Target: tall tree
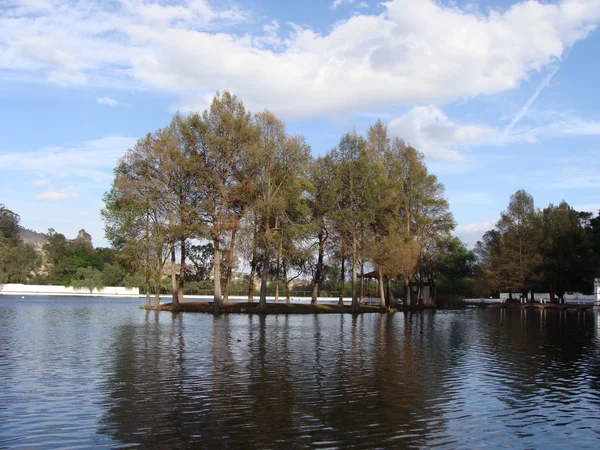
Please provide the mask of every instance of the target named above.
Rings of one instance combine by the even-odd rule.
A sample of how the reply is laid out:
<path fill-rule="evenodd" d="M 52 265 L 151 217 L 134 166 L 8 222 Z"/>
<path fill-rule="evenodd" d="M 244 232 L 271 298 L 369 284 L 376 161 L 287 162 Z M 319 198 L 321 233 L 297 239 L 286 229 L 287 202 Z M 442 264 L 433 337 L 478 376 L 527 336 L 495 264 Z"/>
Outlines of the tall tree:
<path fill-rule="evenodd" d="M 524 190 L 520 190 L 511 196 L 507 210 L 502 213 L 500 219 L 496 225 L 502 237 L 502 245 L 503 249 L 501 262 L 506 279 L 507 286 L 510 290 L 524 294 L 532 289 L 536 281 L 536 268 L 541 262 L 541 257 L 539 252 L 541 239 L 541 225 L 540 216 L 536 210 L 534 204 L 533 197 Z"/>
<path fill-rule="evenodd" d="M 310 185 L 310 207 L 312 227 L 312 232 L 315 236 L 316 240 L 317 252 L 316 260 L 314 265 L 311 304 L 316 304 L 321 288 L 323 275 L 325 252 L 325 247 L 330 236 L 330 230 L 333 210 L 335 203 L 335 191 L 333 187 L 334 179 L 333 163 L 330 156 L 324 156 L 312 161 L 309 172 Z"/>
<path fill-rule="evenodd" d="M 357 272 L 359 257 L 360 238 L 370 220 L 370 216 L 375 199 L 372 167 L 370 163 L 365 139 L 354 131 L 344 135 L 337 147 L 330 154 L 334 164 L 335 184 L 337 201 L 332 216 L 343 239 L 346 237 L 350 248 L 349 253 L 351 257 L 352 300 L 352 310 L 357 313 L 359 309 L 358 295 Z"/>
<path fill-rule="evenodd" d="M 221 272 L 223 246 L 228 238 L 233 247 L 235 240 L 235 236 L 246 208 L 251 203 L 253 190 L 252 175 L 248 170 L 248 156 L 256 145 L 257 133 L 250 114 L 245 109 L 244 105 L 237 97 L 226 91 L 221 94 L 217 93 L 208 110 L 204 111 L 201 118 L 197 117 L 191 120 L 198 133 L 195 157 L 198 162 L 196 166 L 196 181 L 198 192 L 198 219 L 204 225 L 207 237 L 212 241 L 214 254 L 214 291 L 213 306 L 216 311 L 222 307 Z"/>
<path fill-rule="evenodd" d="M 593 265 L 588 263 L 593 260 L 593 256 L 585 244 L 585 231 L 582 221 L 587 223 L 587 218 L 576 211 L 563 201 L 557 207 L 551 204 L 541 212 L 542 230 L 542 236 L 540 246 L 541 262 L 539 267 L 543 285 L 547 288 L 552 301 L 557 297 L 562 298 L 567 290 L 585 291 L 586 287 L 593 284 Z"/>
<path fill-rule="evenodd" d="M 145 278 L 147 304 L 149 308 L 150 277 L 154 277 L 155 287 L 155 308 L 160 309 L 160 288 L 164 265 L 172 249 L 170 244 L 173 240 L 170 234 L 173 218 L 173 204 L 169 189 L 169 163 L 165 150 L 168 146 L 168 136 L 163 130 L 159 130 L 137 141 L 134 147 L 120 160 L 115 172 L 115 178 L 112 189 L 105 197 L 106 208 L 102 211 L 106 224 L 107 237 L 117 246 L 121 247 L 132 265 L 143 271 Z"/>
<path fill-rule="evenodd" d="M 266 111 L 256 115 L 255 119 L 259 132 L 259 144 L 256 148 L 253 156 L 256 178 L 256 196 L 253 207 L 259 218 L 259 235 L 258 244 L 262 251 L 263 258 L 259 307 L 264 310 L 266 306 L 266 297 L 268 278 L 273 253 L 277 252 L 278 258 L 285 238 L 291 239 L 293 234 L 298 231 L 293 229 L 294 220 L 291 215 L 298 212 L 299 201 L 302 191 L 301 180 L 305 177 L 307 165 L 310 157 L 310 149 L 305 143 L 303 137 L 291 137 L 286 134 L 284 124 L 270 112 Z"/>

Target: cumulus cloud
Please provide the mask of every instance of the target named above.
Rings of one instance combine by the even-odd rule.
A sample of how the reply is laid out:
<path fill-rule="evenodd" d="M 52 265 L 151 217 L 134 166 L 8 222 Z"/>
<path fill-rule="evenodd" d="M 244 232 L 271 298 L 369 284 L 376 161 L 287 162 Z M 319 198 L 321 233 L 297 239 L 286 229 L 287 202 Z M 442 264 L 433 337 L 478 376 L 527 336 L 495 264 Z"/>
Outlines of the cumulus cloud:
<path fill-rule="evenodd" d="M 462 225 L 457 226 L 455 230 L 454 229 L 454 234 L 458 237 L 470 248 L 474 247 L 477 241 L 481 239 L 482 235 L 487 231 L 492 230 L 495 226 L 495 221 L 484 221 L 483 222 L 479 222 Z"/>
<path fill-rule="evenodd" d="M 37 200 L 54 201 L 78 198 L 79 194 L 75 192 L 63 192 L 51 191 L 47 191 L 43 193 L 33 197 Z"/>
<path fill-rule="evenodd" d="M 96 99 L 97 103 L 106 105 L 111 106 L 117 106 L 120 104 L 119 103 L 116 99 L 109 97 L 99 97 Z"/>
<path fill-rule="evenodd" d="M 224 89 L 232 89 L 254 110 L 266 107 L 287 117 L 328 116 L 417 104 L 440 104 L 458 99 L 501 92 L 515 87 L 531 74 L 560 61 L 571 46 L 589 35 L 600 19 L 600 2 L 588 0 L 563 0 L 556 3 L 543 3 L 531 0 L 517 3 L 504 10 L 492 10 L 485 14 L 429 0 L 390 0 L 381 4 L 382 14 L 358 14 L 334 24 L 324 34 L 292 23 L 280 28 L 267 18 L 264 28 L 252 33 L 240 34 L 227 27 L 251 17 L 238 7 L 219 8 L 205 0 L 180 0 L 167 4 L 139 1 L 104 2 L 90 0 L 69 2 L 41 1 L 35 7 L 29 2 L 14 0 L 0 15 L 0 72 L 44 77 L 47 81 L 66 85 L 88 83 L 162 89 L 179 94 L 183 105 L 193 106 L 193 99 Z"/>
<path fill-rule="evenodd" d="M 495 227 L 495 222 L 491 221 L 483 221 L 485 222 L 469 223 L 471 224 L 461 225 L 457 226 L 455 231 L 458 233 L 464 232 L 469 233 L 474 232 L 478 232 L 482 233 L 492 229 Z"/>
<path fill-rule="evenodd" d="M 425 154 L 429 159 L 450 160 L 461 160 L 464 156 L 455 148 L 460 145 L 475 144 L 496 134 L 495 129 L 477 125 L 458 125 L 452 122 L 443 111 L 434 106 L 423 106 L 414 108 L 403 115 L 391 120 L 388 125 L 391 134 L 400 137 Z"/>

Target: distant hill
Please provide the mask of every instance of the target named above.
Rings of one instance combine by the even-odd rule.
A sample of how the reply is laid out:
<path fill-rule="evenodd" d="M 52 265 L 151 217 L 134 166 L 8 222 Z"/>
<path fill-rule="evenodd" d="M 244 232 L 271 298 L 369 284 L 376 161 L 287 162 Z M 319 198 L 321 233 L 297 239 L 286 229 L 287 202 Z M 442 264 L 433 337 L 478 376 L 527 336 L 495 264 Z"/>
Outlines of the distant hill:
<path fill-rule="evenodd" d="M 37 248 L 41 248 L 47 241 L 47 237 L 46 234 L 37 232 L 32 230 L 20 227 L 20 230 L 19 234 L 21 238 L 25 244 L 30 244 Z"/>

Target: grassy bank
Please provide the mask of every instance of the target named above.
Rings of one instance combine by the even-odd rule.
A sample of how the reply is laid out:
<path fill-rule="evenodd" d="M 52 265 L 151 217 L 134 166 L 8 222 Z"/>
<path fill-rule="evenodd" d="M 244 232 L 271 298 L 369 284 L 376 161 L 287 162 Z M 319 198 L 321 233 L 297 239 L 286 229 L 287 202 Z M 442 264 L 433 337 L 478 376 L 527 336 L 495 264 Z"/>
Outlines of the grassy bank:
<path fill-rule="evenodd" d="M 253 314 L 329 314 L 352 313 L 352 307 L 349 305 L 331 305 L 319 304 L 315 305 L 307 304 L 266 303 L 266 311 L 260 311 L 258 302 L 255 303 L 232 303 L 224 304 L 221 313 L 228 313 Z M 213 313 L 212 303 L 208 302 L 185 302 L 180 305 L 179 312 L 187 312 Z M 360 305 L 359 309 L 359 313 L 391 313 L 398 311 L 392 308 L 384 308 L 377 306 Z M 173 311 L 172 303 L 161 305 L 160 311 Z"/>

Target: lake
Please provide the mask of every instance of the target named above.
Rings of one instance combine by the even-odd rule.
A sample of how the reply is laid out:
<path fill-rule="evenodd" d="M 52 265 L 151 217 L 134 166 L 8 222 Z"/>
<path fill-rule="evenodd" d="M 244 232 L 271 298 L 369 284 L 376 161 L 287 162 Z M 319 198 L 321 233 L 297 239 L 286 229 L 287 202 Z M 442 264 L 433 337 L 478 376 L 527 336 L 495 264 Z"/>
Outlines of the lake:
<path fill-rule="evenodd" d="M 0 297 L 0 448 L 113 448 L 138 447 L 169 448 L 499 448 L 600 448 L 600 324 L 597 312 L 479 309 L 398 314 L 253 316 L 155 313 L 138 309 L 144 299 Z"/>

